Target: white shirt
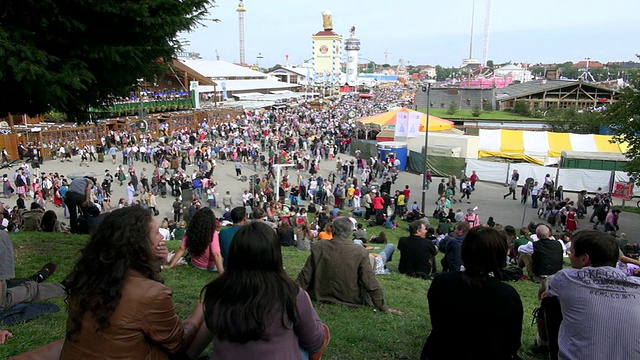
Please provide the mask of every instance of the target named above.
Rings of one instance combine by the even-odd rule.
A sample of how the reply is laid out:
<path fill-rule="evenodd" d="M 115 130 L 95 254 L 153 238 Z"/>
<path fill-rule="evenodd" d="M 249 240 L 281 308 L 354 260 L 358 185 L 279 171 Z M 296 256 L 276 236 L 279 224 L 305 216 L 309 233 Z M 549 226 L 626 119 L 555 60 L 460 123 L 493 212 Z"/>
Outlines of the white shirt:
<path fill-rule="evenodd" d="M 533 243 L 534 242 L 530 241 L 526 244 L 522 245 L 517 249 L 518 253 L 525 254 L 533 254 Z M 558 239 L 557 240 L 560 244 L 561 244 L 563 250 L 563 254 L 565 254 L 567 250 L 566 246 L 562 240 Z M 534 234 L 530 236 L 533 240 L 534 241 L 538 241 L 538 237 Z M 556 240 L 556 238 L 552 237 L 549 239 L 553 239 Z"/>
<path fill-rule="evenodd" d="M 538 185 L 534 187 L 533 188 L 531 192 L 531 195 L 533 195 L 537 196 L 542 188 L 542 187 Z"/>
<path fill-rule="evenodd" d="M 581 269 L 564 269 L 549 278 L 547 296 L 557 297 L 560 303 L 563 315 L 563 320 L 560 326 L 558 338 L 559 352 L 558 359 L 640 359 L 640 348 L 638 340 L 640 336 L 640 329 L 637 325 L 640 321 L 640 278 L 628 276 L 621 270 L 608 266 L 601 267 L 585 267 Z"/>

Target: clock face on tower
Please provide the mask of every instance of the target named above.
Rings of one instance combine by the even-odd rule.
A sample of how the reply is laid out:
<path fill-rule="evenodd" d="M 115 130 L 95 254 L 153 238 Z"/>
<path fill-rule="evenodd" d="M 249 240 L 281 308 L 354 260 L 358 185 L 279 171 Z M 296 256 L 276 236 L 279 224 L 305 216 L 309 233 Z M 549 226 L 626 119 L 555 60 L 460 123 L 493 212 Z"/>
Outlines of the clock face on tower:
<path fill-rule="evenodd" d="M 328 47 L 326 45 L 322 45 L 319 49 L 322 54 L 323 52 L 323 54 L 328 52 Z"/>

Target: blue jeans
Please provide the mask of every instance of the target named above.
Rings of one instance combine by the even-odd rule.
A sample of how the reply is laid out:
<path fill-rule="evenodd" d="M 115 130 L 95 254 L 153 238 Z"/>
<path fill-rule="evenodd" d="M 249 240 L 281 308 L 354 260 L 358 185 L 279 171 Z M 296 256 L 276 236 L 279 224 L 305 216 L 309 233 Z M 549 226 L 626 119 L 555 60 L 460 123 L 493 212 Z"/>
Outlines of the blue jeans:
<path fill-rule="evenodd" d="M 390 261 L 392 260 L 392 256 L 395 250 L 395 248 L 394 244 L 388 243 L 390 244 L 386 244 L 382 251 L 378 254 L 382 257 L 382 259 L 385 264 Z"/>

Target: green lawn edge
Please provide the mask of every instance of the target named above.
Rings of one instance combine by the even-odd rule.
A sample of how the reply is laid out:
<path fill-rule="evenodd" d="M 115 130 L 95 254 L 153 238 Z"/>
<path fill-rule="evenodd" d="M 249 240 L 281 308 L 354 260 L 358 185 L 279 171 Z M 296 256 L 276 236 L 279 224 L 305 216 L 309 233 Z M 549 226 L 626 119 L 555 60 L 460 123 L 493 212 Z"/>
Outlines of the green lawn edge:
<path fill-rule="evenodd" d="M 429 313 L 426 294 L 431 282 L 407 277 L 396 272 L 400 255 L 397 251 L 389 265 L 394 274 L 377 276 L 389 306 L 404 312 L 402 316 L 377 312 L 367 307 L 356 308 L 329 304 L 315 303 L 319 316 L 331 329 L 332 339 L 322 359 L 417 359 L 430 330 Z M 80 250 L 88 237 L 84 236 L 33 232 L 10 235 L 14 245 L 17 276 L 28 276 L 48 261 L 56 261 L 59 269 L 47 282 L 61 281 L 71 269 Z M 0 346 L 0 359 L 5 359 L 63 337 L 67 314 L 64 299 L 54 299 L 53 302 L 60 306 L 60 312 L 43 316 L 28 323 L 7 327 L 15 336 L 5 344 Z M 175 308 L 181 318 L 186 318 L 204 285 L 216 277 L 218 273 L 209 273 L 186 266 L 181 266 L 173 269 L 164 270 L 162 274 L 166 285 L 172 288 Z M 535 326 L 531 325 L 531 313 L 539 304 L 536 295 L 538 285 L 529 281 L 509 282 L 520 294 L 524 308 L 521 355 L 522 359 L 539 359 L 528 351 L 535 337 Z M 309 254 L 292 248 L 283 248 L 283 255 L 286 271 L 294 280 Z M 399 237 L 407 235 L 406 222 L 400 221 L 398 229 L 388 230 L 381 227 L 370 227 L 367 232 L 369 236 L 384 230 L 391 243 L 397 244 Z M 179 241 L 170 241 L 169 250 L 178 250 Z M 464 324 L 460 324 L 460 330 L 464 331 Z M 432 218 L 432 225 L 437 223 Z"/>
<path fill-rule="evenodd" d="M 493 110 L 489 112 L 483 110 L 479 117 L 475 117 L 471 114 L 472 110 L 466 109 L 458 109 L 454 115 L 448 114 L 446 108 L 430 108 L 430 115 L 449 120 L 471 120 L 475 119 L 484 120 L 496 120 L 500 121 L 504 120 L 511 121 L 544 121 L 545 119 L 521 116 L 506 112 Z M 426 108 L 418 108 L 417 110 L 426 114 Z"/>

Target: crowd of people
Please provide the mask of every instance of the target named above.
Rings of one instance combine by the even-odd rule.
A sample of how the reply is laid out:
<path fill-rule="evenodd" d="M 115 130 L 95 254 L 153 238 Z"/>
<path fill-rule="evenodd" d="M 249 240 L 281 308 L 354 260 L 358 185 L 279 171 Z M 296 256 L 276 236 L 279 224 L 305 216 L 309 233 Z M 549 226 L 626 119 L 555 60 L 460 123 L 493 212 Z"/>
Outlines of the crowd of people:
<path fill-rule="evenodd" d="M 392 272 L 387 265 L 399 251 L 398 273 L 432 281 L 427 294 L 432 329 L 422 349 L 422 359 L 467 358 L 517 359 L 521 346 L 523 308 L 520 296 L 507 281 L 516 268 L 525 269 L 527 277 L 541 284 L 541 304 L 535 350 L 566 358 L 587 358 L 590 353 L 627 355 L 634 351 L 635 330 L 623 329 L 620 343 L 578 346 L 589 339 L 602 338 L 623 315 L 636 320 L 640 263 L 612 249 L 625 248 L 620 239 L 600 231 L 577 231 L 578 220 L 593 206 L 593 217 L 609 231 L 618 231 L 616 210 L 612 209 L 607 194 L 598 194 L 592 199 L 581 193 L 575 203 L 563 196 L 561 187 L 534 184 L 523 196 L 530 196 L 540 218 L 549 221 L 518 230 L 495 223 L 493 217 L 482 223 L 476 208 L 454 210 L 452 204 L 470 200 L 479 178 L 475 171 L 459 180 L 453 174 L 439 184 L 436 208 L 437 227 L 432 227 L 408 185 L 397 183 L 397 159 L 365 159 L 356 150 L 354 160 L 347 160 L 355 127 L 348 113 L 353 108 L 363 115 L 384 111 L 389 102 L 398 102 L 396 89 L 381 90 L 374 101 L 361 102 L 355 97 L 344 97 L 332 103 L 328 110 L 315 110 L 303 104 L 293 109 L 251 113 L 234 121 L 202 124 L 196 131 L 175 132 L 161 142 L 113 132 L 103 141 L 104 153 L 118 168 L 105 170 L 102 182 L 91 176 L 68 179 L 58 174 L 32 174 L 28 164 L 22 165 L 11 180 L 5 175 L 5 197 L 18 193 L 18 209 L 5 212 L 2 224 L 8 230 L 29 231 L 32 222 L 43 230 L 47 204 L 63 207 L 69 216 L 69 227 L 53 226 L 56 231 L 92 234 L 70 275 L 41 297 L 18 297 L 20 287 L 37 287 L 52 271 L 49 267 L 15 286 L 5 286 L 16 274 L 3 272 L 3 295 L 15 299 L 12 305 L 68 295 L 69 316 L 65 338 L 34 351 L 59 353 L 61 358 L 145 357 L 162 359 L 181 354 L 195 359 L 213 342 L 213 358 L 319 358 L 330 340 L 329 329 L 316 313 L 312 301 L 372 307 L 378 311 L 402 315 L 402 311 L 389 307 L 376 276 Z M 162 284 L 160 270 L 169 271 L 183 262 L 197 270 L 218 272 L 218 276 L 202 288 L 202 298 L 183 322 L 174 312 L 170 288 Z M 283 270 L 282 246 L 293 246 L 309 255 L 295 280 Z M 218 194 L 217 165 L 232 162 L 241 194 Z M 155 220 L 159 212 L 156 197 L 176 198 L 171 207 L 173 219 Z M 384 230 L 397 228 L 399 219 L 406 221 L 408 236 L 399 238 L 397 247 L 388 240 Z M 126 186 L 126 196 L 111 207 L 110 198 L 115 187 Z M 462 327 L 473 335 L 462 348 L 454 334 Z M 41 220 L 30 221 L 24 200 L 33 200 L 31 211 L 43 212 Z M 515 170 L 506 197 L 515 199 L 519 176 Z M 180 249 L 170 256 L 164 244 L 172 239 L 181 241 Z M 595 314 L 594 326 L 581 327 L 578 319 Z M 329 173 L 320 170 L 319 164 L 330 160 L 336 164 Z M 385 229 L 375 237 L 366 234 L 375 225 Z M 242 170 L 248 167 L 256 173 L 245 179 Z M 562 269 L 567 257 L 574 269 Z M 435 258 L 443 252 L 440 272 Z M 554 236 L 555 225 L 565 232 Z M 0 331 L 0 341 L 11 335 Z M 606 298 L 611 307 L 601 308 Z"/>

